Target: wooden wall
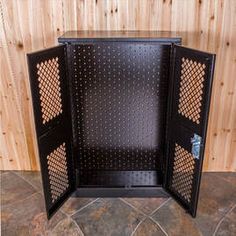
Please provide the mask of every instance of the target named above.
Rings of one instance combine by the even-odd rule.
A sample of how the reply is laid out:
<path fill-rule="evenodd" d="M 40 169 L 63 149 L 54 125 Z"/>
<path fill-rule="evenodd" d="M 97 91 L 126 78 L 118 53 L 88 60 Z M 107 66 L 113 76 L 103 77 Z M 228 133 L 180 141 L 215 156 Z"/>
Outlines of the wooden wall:
<path fill-rule="evenodd" d="M 217 57 L 214 86 L 213 91 L 204 170 L 217 171 L 236 171 L 236 165 L 236 0 L 123 0 L 80 0 L 76 1 L 70 0 L 0 0 L 0 32 L 1 46 L 0 89 L 1 93 L 0 104 L 0 156 L 1 169 L 34 170 L 39 168 L 33 122 L 29 84 L 25 53 L 57 45 L 57 37 L 69 30 L 167 30 L 178 31 L 183 37 L 184 45 L 216 53 Z"/>

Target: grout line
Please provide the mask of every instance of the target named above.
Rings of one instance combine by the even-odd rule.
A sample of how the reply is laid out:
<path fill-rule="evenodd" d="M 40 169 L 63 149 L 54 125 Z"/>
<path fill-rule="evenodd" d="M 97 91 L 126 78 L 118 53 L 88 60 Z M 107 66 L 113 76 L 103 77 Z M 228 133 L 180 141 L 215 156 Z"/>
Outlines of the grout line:
<path fill-rule="evenodd" d="M 137 208 L 135 207 L 131 204 L 122 198 L 119 198 L 119 199 L 128 205 L 132 208 L 141 213 L 146 217 L 148 217 L 148 215 Z"/>
<path fill-rule="evenodd" d="M 66 219 L 63 219 L 59 221 L 51 230 L 49 228 L 50 232 L 51 233 L 52 233 L 60 223 L 64 220 Z M 49 222 L 53 220 L 53 216 L 49 221 Z M 69 218 L 67 215 L 66 218 Z M 59 209 L 59 211 L 60 211 L 60 210 Z"/>
<path fill-rule="evenodd" d="M 48 231 L 50 231 L 49 234 L 52 235 L 52 234 L 56 229 L 61 222 L 67 219 L 72 221 L 72 223 L 73 221 L 75 225 L 78 232 L 81 236 L 84 236 L 84 234 L 80 228 L 74 220 L 68 215 L 66 215 L 66 219 L 63 219 L 58 222 L 51 230 Z M 53 219 L 54 218 L 50 219 L 53 220 Z M 64 213 L 63 211 L 62 213 Z"/>
<path fill-rule="evenodd" d="M 154 223 L 158 225 L 158 226 L 165 235 L 168 236 L 167 232 L 166 232 L 160 224 L 150 216 L 149 217 Z"/>
<path fill-rule="evenodd" d="M 79 233 L 80 234 L 83 236 L 84 236 L 84 234 L 80 227 L 75 220 L 70 217 L 70 219 L 74 222 Z"/>
<path fill-rule="evenodd" d="M 63 209 L 59 208 L 58 211 L 60 211 L 60 212 L 68 217 L 70 217 L 70 215 L 62 210 Z"/>
<path fill-rule="evenodd" d="M 155 213 L 163 206 L 172 199 L 170 198 L 169 198 L 159 206 L 153 211 L 149 214 L 151 216 Z"/>
<path fill-rule="evenodd" d="M 35 191 L 36 189 L 36 192 L 42 192 L 38 190 L 31 182 L 27 180 L 19 174 L 17 174 L 17 173 L 12 171 L 12 173 L 19 177 L 30 185 L 34 188 Z M 22 172 L 21 170 L 20 172 Z"/>
<path fill-rule="evenodd" d="M 17 200 L 11 203 L 5 204 L 3 206 L 3 203 L 1 207 L 8 207 L 15 204 L 16 203 L 22 202 L 29 199 L 30 198 L 37 194 L 40 194 L 37 192 L 34 193 L 28 196 L 23 199 Z"/>
<path fill-rule="evenodd" d="M 90 205 L 97 201 L 99 198 L 96 198 L 96 199 L 90 202 L 84 206 L 77 210 L 72 214 L 69 216 L 72 217 L 77 213 L 81 211 Z"/>
<path fill-rule="evenodd" d="M 143 217 L 145 218 L 141 220 L 135 228 L 131 234 L 131 236 L 133 236 L 135 232 L 136 232 L 138 228 L 147 218 L 148 217 Z"/>
<path fill-rule="evenodd" d="M 225 221 L 225 219 L 228 215 L 229 214 L 234 210 L 235 207 L 236 209 L 236 205 L 233 206 L 233 207 L 229 209 L 229 210 L 222 218 L 218 223 L 214 231 L 213 236 L 215 236 L 220 226 L 223 221 L 224 219 Z"/>
<path fill-rule="evenodd" d="M 12 171 L 2 170 L 0 171 L 0 175 L 3 175 L 7 173 L 10 173 Z"/>

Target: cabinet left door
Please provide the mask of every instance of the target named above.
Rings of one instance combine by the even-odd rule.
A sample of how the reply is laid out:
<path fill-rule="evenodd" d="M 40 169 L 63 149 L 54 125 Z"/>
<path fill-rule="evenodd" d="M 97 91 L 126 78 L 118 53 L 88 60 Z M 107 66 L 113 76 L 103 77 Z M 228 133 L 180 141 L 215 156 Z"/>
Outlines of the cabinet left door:
<path fill-rule="evenodd" d="M 50 218 L 70 195 L 75 190 L 75 181 L 72 145 L 72 139 L 69 90 L 67 74 L 66 46 L 62 45 L 48 49 L 28 54 L 27 56 L 33 106 L 36 132 L 40 162 L 46 209 L 48 218 Z"/>

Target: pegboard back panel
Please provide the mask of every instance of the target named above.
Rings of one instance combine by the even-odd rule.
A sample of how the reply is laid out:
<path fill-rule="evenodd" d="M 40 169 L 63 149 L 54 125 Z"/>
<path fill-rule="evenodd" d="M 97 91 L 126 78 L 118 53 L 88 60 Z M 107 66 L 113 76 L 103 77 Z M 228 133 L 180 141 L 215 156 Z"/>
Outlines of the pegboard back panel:
<path fill-rule="evenodd" d="M 214 65 L 214 55 L 178 46 L 174 46 L 173 51 L 173 68 L 170 84 L 169 108 L 168 113 L 167 130 L 167 157 L 165 185 L 168 191 L 195 217 L 197 205 L 198 198 L 201 174 L 206 136 L 210 99 Z"/>
<path fill-rule="evenodd" d="M 74 107 L 77 125 L 76 130 L 76 136 L 78 139 L 79 152 L 78 167 L 80 171 L 89 170 L 125 171 L 140 170 L 156 170 L 161 168 L 161 155 L 163 155 L 167 96 L 169 72 L 170 52 L 170 45 L 163 45 L 156 43 L 130 42 L 99 42 L 95 43 L 88 43 L 73 45 L 72 55 L 73 59 L 74 98 Z"/>

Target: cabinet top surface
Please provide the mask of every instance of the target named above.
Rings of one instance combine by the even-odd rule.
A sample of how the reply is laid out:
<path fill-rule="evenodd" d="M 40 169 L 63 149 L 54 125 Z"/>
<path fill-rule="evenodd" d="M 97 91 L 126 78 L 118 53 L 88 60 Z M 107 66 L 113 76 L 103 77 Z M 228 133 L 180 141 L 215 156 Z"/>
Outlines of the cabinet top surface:
<path fill-rule="evenodd" d="M 177 35 L 177 33 L 176 32 L 164 31 L 67 31 L 67 32 L 62 35 L 62 36 L 58 38 L 59 43 L 73 42 L 90 41 L 102 40 L 103 41 L 148 41 L 177 42 L 177 43 L 181 42 L 181 37 Z"/>

